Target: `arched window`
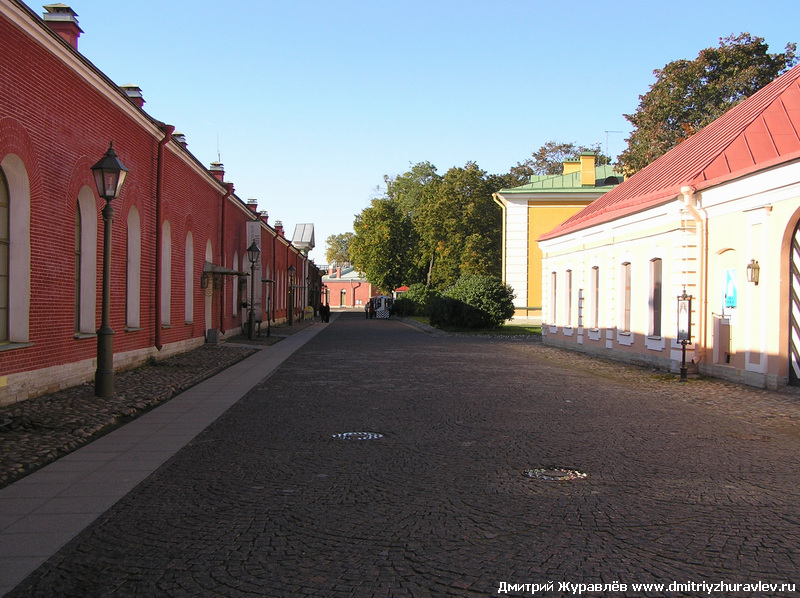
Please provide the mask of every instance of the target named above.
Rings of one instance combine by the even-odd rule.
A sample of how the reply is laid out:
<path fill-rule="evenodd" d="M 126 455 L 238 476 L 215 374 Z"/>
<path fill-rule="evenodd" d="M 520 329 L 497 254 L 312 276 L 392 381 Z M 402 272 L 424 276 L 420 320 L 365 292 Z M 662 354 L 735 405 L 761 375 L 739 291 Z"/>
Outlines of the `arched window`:
<path fill-rule="evenodd" d="M 141 257 L 141 223 L 139 213 L 136 207 L 131 207 L 127 220 L 127 260 L 126 283 L 126 324 L 128 328 L 139 328 L 140 324 Z"/>
<path fill-rule="evenodd" d="M 94 192 L 88 187 L 84 187 L 80 190 L 76 207 L 75 237 L 75 334 L 96 334 L 97 261 L 97 213 Z"/>
<path fill-rule="evenodd" d="M 345 306 L 346 302 L 346 291 L 345 289 L 341 289 L 340 294 L 340 304 L 341 306 Z"/>
<path fill-rule="evenodd" d="M 17 343 L 29 342 L 29 324 L 31 291 L 30 210 L 30 186 L 26 168 L 21 159 L 16 154 L 7 154 L 0 162 L 0 193 L 3 197 L 4 207 L 0 209 L 0 227 L 3 231 L 5 242 L 0 242 L 0 269 L 3 273 L 5 287 L 0 290 L 0 302 L 3 306 L 5 313 L 2 319 L 5 332 L 0 337 L 0 342 Z"/>
<path fill-rule="evenodd" d="M 595 329 L 599 329 L 599 267 L 595 266 L 591 268 L 590 289 L 591 307 L 590 316 L 590 328 Z"/>
<path fill-rule="evenodd" d="M 658 258 L 650 260 L 650 279 L 651 279 L 649 304 L 650 310 L 650 316 L 649 329 L 650 336 L 660 337 L 662 330 L 662 260 Z"/>
<path fill-rule="evenodd" d="M 626 333 L 631 332 L 631 298 L 632 294 L 631 283 L 631 262 L 624 262 L 621 267 L 621 281 L 622 285 L 620 290 L 622 294 L 621 301 L 621 310 L 620 331 Z"/>
<path fill-rule="evenodd" d="M 212 293 L 206 293 L 204 297 L 204 330 L 210 330 L 213 326 L 213 284 L 208 287 L 212 289 Z M 213 247 L 210 239 L 208 239 L 206 244 L 205 253 L 205 261 L 210 263 L 213 262 Z M 192 279 L 187 281 L 188 287 L 187 292 L 193 293 Z"/>
<path fill-rule="evenodd" d="M 0 167 L 0 343 L 5 343 L 9 341 L 8 325 L 9 321 L 9 252 L 10 246 L 9 223 L 10 199 L 7 182 L 2 170 Z"/>
<path fill-rule="evenodd" d="M 564 326 L 569 327 L 573 326 L 571 318 L 572 314 L 572 282 L 573 284 L 572 270 L 567 270 L 565 278 L 565 303 Z"/>
<path fill-rule="evenodd" d="M 74 260 L 74 302 L 75 306 L 74 313 L 74 330 L 76 334 L 81 331 L 80 321 L 81 307 L 81 295 L 82 245 L 82 222 L 80 204 L 76 204 L 75 225 Z"/>
<path fill-rule="evenodd" d="M 232 314 L 234 317 L 238 315 L 238 307 L 239 297 L 238 299 L 239 282 L 240 278 L 237 276 L 232 276 L 230 277 L 232 284 Z M 232 266 L 234 270 L 238 269 L 238 252 L 234 250 Z"/>
<path fill-rule="evenodd" d="M 194 255 L 193 236 L 190 230 L 186 235 L 185 248 L 185 273 L 184 282 L 185 304 L 185 323 L 193 323 L 193 309 L 194 305 L 193 298 L 193 273 Z"/>
<path fill-rule="evenodd" d="M 171 262 L 172 253 L 171 240 L 171 227 L 168 221 L 164 221 L 162 226 L 161 267 L 160 278 L 161 276 L 161 324 L 165 326 L 170 325 L 171 319 Z"/>

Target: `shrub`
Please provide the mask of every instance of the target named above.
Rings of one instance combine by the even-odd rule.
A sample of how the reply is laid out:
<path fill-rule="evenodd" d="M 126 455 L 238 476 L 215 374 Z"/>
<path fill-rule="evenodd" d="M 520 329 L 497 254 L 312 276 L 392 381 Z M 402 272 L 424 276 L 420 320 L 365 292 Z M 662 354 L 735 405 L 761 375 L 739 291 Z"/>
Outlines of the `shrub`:
<path fill-rule="evenodd" d="M 404 297 L 405 293 L 404 293 L 395 300 L 393 304 L 393 313 L 399 316 L 410 316 L 414 315 L 414 306 L 411 301 Z"/>
<path fill-rule="evenodd" d="M 485 275 L 464 276 L 444 292 L 444 296 L 435 300 L 432 305 L 430 324 L 472 328 L 497 327 L 513 316 L 514 311 L 513 302 L 514 294 L 512 289 L 498 278 Z"/>
<path fill-rule="evenodd" d="M 439 295 L 439 293 L 423 284 L 419 283 L 410 286 L 409 290 L 402 294 L 399 299 L 403 299 L 404 305 L 408 304 L 411 310 L 407 315 L 430 316 L 433 299 Z"/>

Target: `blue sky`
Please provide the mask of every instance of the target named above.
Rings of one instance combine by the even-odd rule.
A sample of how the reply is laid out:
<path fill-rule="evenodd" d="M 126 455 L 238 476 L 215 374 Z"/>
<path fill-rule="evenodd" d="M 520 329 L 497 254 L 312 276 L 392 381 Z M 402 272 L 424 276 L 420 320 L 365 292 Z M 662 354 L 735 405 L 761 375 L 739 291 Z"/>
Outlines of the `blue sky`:
<path fill-rule="evenodd" d="M 258 198 L 259 209 L 269 211 L 271 224 L 281 219 L 290 236 L 296 223 L 314 222 L 317 247 L 310 255 L 323 265 L 326 236 L 352 230 L 353 219 L 379 191 L 384 175 L 399 174 L 421 160 L 433 163 L 441 173 L 472 160 L 489 173 L 503 173 L 549 140 L 600 144 L 612 157 L 620 153 L 631 128 L 622 114 L 635 112 L 639 98 L 654 81 L 652 71 L 677 58 L 695 58 L 700 49 L 718 44 L 718 38 L 746 31 L 765 38 L 774 53 L 799 40 L 800 4 L 794 0 L 718 1 L 559 2 L 496 0 L 369 0 L 227 0 L 138 0 L 132 3 L 103 0 L 64 0 L 77 14 L 83 32 L 78 49 L 117 84 L 134 83 L 142 88 L 147 113 L 185 133 L 190 151 L 207 166 L 219 156 L 239 198 Z M 25 2 L 41 15 L 40 3 Z"/>

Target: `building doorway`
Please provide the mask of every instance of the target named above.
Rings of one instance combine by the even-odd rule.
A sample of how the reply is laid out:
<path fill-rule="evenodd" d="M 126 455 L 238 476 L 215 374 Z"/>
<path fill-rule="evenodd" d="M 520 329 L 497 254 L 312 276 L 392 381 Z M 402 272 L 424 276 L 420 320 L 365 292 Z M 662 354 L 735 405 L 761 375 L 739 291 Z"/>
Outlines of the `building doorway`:
<path fill-rule="evenodd" d="M 800 387 L 800 222 L 798 222 L 793 232 L 790 251 L 789 294 L 790 317 L 789 340 L 789 358 L 790 362 L 789 373 L 789 384 Z"/>

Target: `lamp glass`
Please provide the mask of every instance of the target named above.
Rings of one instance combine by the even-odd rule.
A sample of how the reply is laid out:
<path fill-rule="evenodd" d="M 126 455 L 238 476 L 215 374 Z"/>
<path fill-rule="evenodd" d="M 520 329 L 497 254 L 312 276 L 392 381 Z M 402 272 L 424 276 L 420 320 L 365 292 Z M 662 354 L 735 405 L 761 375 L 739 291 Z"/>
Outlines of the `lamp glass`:
<path fill-rule="evenodd" d="M 112 142 L 102 159 L 95 164 L 92 168 L 94 178 L 99 193 L 106 201 L 110 201 L 118 197 L 120 193 L 126 177 L 128 170 L 117 157 Z"/>
<path fill-rule="evenodd" d="M 757 285 L 759 281 L 760 270 L 760 266 L 756 260 L 751 260 L 746 269 L 748 282 L 753 283 Z"/>
<path fill-rule="evenodd" d="M 254 240 L 251 245 L 247 250 L 248 258 L 251 264 L 255 264 L 257 261 L 261 252 L 260 248 L 258 246 Z"/>

